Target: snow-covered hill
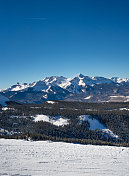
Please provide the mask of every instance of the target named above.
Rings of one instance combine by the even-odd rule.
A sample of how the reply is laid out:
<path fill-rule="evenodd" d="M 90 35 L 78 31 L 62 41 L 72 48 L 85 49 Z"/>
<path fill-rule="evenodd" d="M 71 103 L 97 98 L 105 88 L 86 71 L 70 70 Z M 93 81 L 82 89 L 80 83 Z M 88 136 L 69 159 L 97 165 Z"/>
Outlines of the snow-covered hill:
<path fill-rule="evenodd" d="M 72 78 L 66 78 L 62 76 L 55 76 L 47 77 L 42 80 L 28 84 L 26 83 L 21 84 L 17 83 L 17 84 L 12 86 L 9 88 L 0 91 L 2 93 L 10 99 L 14 101 L 23 102 L 41 103 L 41 102 L 49 100 L 58 100 L 75 101 L 94 102 L 111 101 L 115 101 L 114 97 L 118 96 L 117 101 L 129 101 L 128 99 L 129 93 L 129 79 L 127 78 L 123 78 L 125 79 L 114 77 L 110 78 L 100 77 L 93 77 L 85 76 L 81 74 L 78 75 Z M 119 97 L 123 96 L 123 99 L 119 98 Z"/>
<path fill-rule="evenodd" d="M 104 125 L 101 123 L 96 119 L 89 115 L 81 115 L 79 116 L 80 122 L 81 124 L 82 121 L 86 121 L 87 120 L 89 122 L 90 126 L 90 128 L 88 129 L 93 130 L 102 130 L 102 134 L 105 136 L 109 136 L 113 138 L 118 139 L 119 138 L 118 135 L 116 135 Z"/>
<path fill-rule="evenodd" d="M 83 145 L 58 142 L 42 141 L 34 142 L 18 140 L 10 139 L 0 139 L 0 176 L 9 175 L 15 175 L 20 176 L 24 175 L 39 176 L 46 176 L 50 175 L 59 176 L 115 176 L 128 176 L 129 172 L 129 148 L 122 147 L 102 146 Z"/>
<path fill-rule="evenodd" d="M 68 119 L 64 118 L 60 116 L 51 116 L 45 115 L 41 114 L 43 115 L 37 115 L 34 117 L 33 117 L 35 122 L 41 121 L 48 122 L 52 124 L 57 126 L 61 126 L 68 125 L 69 124 Z"/>

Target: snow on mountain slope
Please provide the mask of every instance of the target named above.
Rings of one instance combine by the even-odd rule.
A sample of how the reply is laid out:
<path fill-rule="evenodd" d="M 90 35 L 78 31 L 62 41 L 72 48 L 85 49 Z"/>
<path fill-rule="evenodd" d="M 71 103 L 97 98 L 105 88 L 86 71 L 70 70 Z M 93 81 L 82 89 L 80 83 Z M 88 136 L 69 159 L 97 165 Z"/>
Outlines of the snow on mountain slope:
<path fill-rule="evenodd" d="M 125 102 L 129 102 L 129 96 L 124 96 L 119 95 L 115 96 L 110 96 L 110 100 L 109 98 L 108 102 L 117 102 L 115 101 L 120 102 L 122 102 L 120 101 Z"/>
<path fill-rule="evenodd" d="M 42 80 L 32 83 L 29 84 L 25 83 L 21 84 L 17 83 L 16 85 L 11 86 L 11 87 L 4 90 L 1 90 L 1 92 L 14 91 L 28 90 L 26 89 L 29 88 L 33 88 L 34 91 L 45 91 L 47 90 L 49 86 L 58 86 L 65 89 L 70 89 L 71 86 L 71 89 L 78 89 L 78 87 L 85 87 L 86 89 L 87 85 L 88 85 L 92 86 L 96 84 L 110 83 L 114 83 L 129 82 L 129 79 L 127 78 L 121 79 L 123 78 L 114 77 L 110 78 L 98 77 L 93 77 L 85 76 L 81 74 L 80 74 L 72 78 L 66 78 L 62 76 L 55 76 L 47 77 Z"/>
<path fill-rule="evenodd" d="M 111 79 L 102 77 L 92 77 L 93 83 L 95 84 L 108 83 L 113 83 L 113 81 Z"/>
<path fill-rule="evenodd" d="M 67 79 L 67 83 L 64 87 L 68 90 L 73 93 L 76 93 L 85 92 L 84 88 L 85 89 L 86 89 L 88 85 L 89 86 L 94 86 L 96 84 L 111 83 L 112 83 L 114 82 L 110 79 L 102 77 L 93 77 L 85 76 L 81 74 L 78 75 L 73 78 L 69 79 Z M 68 82 L 69 80 L 69 84 Z"/>
<path fill-rule="evenodd" d="M 26 83 L 21 84 L 17 83 L 17 84 L 12 86 L 9 88 L 0 91 L 1 92 L 11 100 L 13 101 L 24 102 L 39 102 L 40 103 L 46 100 L 59 100 L 74 101 L 95 102 L 111 101 L 115 101 L 118 100 L 111 97 L 115 96 L 124 96 L 125 98 L 119 100 L 122 101 L 128 101 L 129 91 L 129 79 L 125 78 L 126 79 L 116 78 L 92 77 L 86 76 L 85 76 L 81 74 L 80 74 L 72 78 L 66 78 L 62 76 L 55 76 L 47 77 L 42 80 L 28 84 Z M 30 96 L 31 97 L 35 97 L 33 101 L 33 98 L 30 101 Z"/>
<path fill-rule="evenodd" d="M 105 83 L 110 83 L 114 82 L 110 79 L 102 77 L 93 77 L 85 76 L 81 74 L 80 74 L 73 79 L 79 79 L 79 83 L 80 81 L 84 83 L 80 84 L 81 85 L 83 86 L 88 85 L 100 84 Z"/>
<path fill-rule="evenodd" d="M 60 142 L 40 141 L 34 142 L 36 141 L 28 141 L 9 139 L 0 139 L 0 175 L 21 176 L 25 175 L 38 176 L 49 176 L 47 175 L 54 176 L 129 176 L 129 148 L 121 147 L 107 146 L 103 146 L 83 145 L 66 143 Z"/>
<path fill-rule="evenodd" d="M 82 115 L 80 116 L 79 117 L 80 121 L 84 121 L 87 120 L 90 124 L 90 128 L 88 129 L 92 130 L 101 129 L 99 130 L 103 129 L 106 129 L 106 127 L 101 123 L 97 120 L 93 118 L 90 117 L 90 115 Z"/>
<path fill-rule="evenodd" d="M 42 80 L 39 80 L 39 81 L 28 84 L 26 83 L 21 84 L 17 83 L 16 85 L 11 86 L 11 87 L 4 90 L 1 90 L 1 92 L 14 91 L 23 91 L 23 90 L 27 91 L 29 87 L 30 88 L 32 89 L 30 90 L 37 91 L 47 91 L 47 89 L 51 86 L 56 86 L 63 87 L 64 84 L 67 84 L 68 81 L 66 80 L 68 79 L 62 76 L 59 77 L 55 76 L 50 76 L 52 77 L 47 77 Z"/>
<path fill-rule="evenodd" d="M 33 87 L 33 91 L 45 91 L 50 87 L 47 85 L 46 84 L 44 81 L 40 81 L 33 83 L 31 86 L 32 89 Z"/>
<path fill-rule="evenodd" d="M 0 94 L 0 104 L 3 106 L 5 106 L 7 101 L 8 101 L 10 100 L 6 97 Z"/>
<path fill-rule="evenodd" d="M 115 77 L 111 77 L 113 78 L 109 78 L 116 83 L 129 82 L 129 79 L 127 78 L 123 78 Z"/>
<path fill-rule="evenodd" d="M 114 134 L 111 130 L 107 129 L 102 129 L 103 134 L 106 136 L 107 136 L 107 135 L 112 137 L 113 138 L 117 138 L 115 139 L 119 138 L 119 136 Z"/>
<path fill-rule="evenodd" d="M 52 77 L 47 77 L 42 80 L 48 85 L 58 85 L 59 86 L 66 82 L 67 82 L 67 78 L 63 77 L 64 76 L 57 77 L 59 76 L 50 76 Z"/>
<path fill-rule="evenodd" d="M 114 82 L 110 79 L 102 77 L 93 77 L 85 76 L 81 74 L 77 75 L 79 76 L 74 77 L 71 81 L 74 85 L 75 82 L 75 84 L 80 85 L 84 87 L 87 85 L 99 84 L 106 83 L 110 83 Z"/>
<path fill-rule="evenodd" d="M 81 115 L 79 116 L 80 122 L 87 120 L 90 124 L 90 128 L 88 129 L 93 130 L 98 130 L 96 129 L 101 130 L 102 130 L 102 132 L 105 136 L 109 136 L 113 138 L 118 138 L 118 136 L 114 134 L 111 130 L 107 129 L 107 127 L 105 126 L 96 119 L 95 118 L 91 118 L 93 117 L 89 115 Z"/>
<path fill-rule="evenodd" d="M 11 91 L 17 91 L 26 89 L 26 88 L 30 86 L 26 83 L 22 83 L 24 84 L 19 85 L 21 84 L 17 84 L 16 87 L 12 88 Z"/>
<path fill-rule="evenodd" d="M 22 83 L 24 84 L 16 83 L 18 84 L 14 85 L 9 88 L 2 90 L 1 91 L 1 92 L 14 91 L 19 91 L 24 90 L 30 86 L 31 85 L 26 84 L 28 83 Z"/>

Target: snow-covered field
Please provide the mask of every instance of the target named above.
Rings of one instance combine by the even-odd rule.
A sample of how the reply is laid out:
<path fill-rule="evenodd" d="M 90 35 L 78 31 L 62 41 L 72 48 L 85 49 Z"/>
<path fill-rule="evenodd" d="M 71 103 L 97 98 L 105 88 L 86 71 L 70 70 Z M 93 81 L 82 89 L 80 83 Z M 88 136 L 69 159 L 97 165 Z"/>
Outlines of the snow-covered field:
<path fill-rule="evenodd" d="M 33 117 L 35 122 L 41 121 L 48 122 L 52 124 L 57 126 L 61 126 L 68 125 L 69 124 L 68 119 L 65 118 L 65 119 L 60 116 L 53 116 L 53 117 L 46 115 L 35 115 L 37 116 Z"/>
<path fill-rule="evenodd" d="M 129 148 L 120 147 L 102 146 L 83 145 L 58 142 L 41 141 L 35 142 L 26 141 L 9 139 L 0 139 L 0 176 L 31 176 L 129 176 Z"/>

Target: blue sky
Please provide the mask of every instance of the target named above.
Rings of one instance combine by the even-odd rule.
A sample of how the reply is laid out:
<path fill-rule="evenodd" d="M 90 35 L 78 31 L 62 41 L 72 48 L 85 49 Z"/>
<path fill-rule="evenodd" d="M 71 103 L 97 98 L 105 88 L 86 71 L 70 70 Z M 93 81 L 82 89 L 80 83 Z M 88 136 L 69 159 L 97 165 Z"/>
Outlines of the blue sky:
<path fill-rule="evenodd" d="M 72 77 L 80 73 L 90 76 L 100 76 L 111 77 L 115 76 L 122 77 L 129 77 L 129 0 L 0 0 L 0 61 L 1 65 L 0 70 L 0 89 L 6 88 L 17 82 L 31 82 L 36 81 L 45 77 L 54 75 L 61 76 Z"/>

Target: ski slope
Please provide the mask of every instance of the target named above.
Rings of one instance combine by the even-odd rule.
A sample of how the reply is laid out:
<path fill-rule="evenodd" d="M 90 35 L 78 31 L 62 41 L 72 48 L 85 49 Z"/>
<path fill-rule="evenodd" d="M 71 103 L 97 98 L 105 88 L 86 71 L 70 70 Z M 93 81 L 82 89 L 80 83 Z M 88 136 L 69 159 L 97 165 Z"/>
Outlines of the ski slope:
<path fill-rule="evenodd" d="M 71 176 L 125 176 L 129 176 L 129 148 L 122 147 L 104 146 L 83 145 L 77 144 L 72 144 L 60 142 L 41 141 L 35 142 L 25 141 L 21 140 L 7 139 L 0 139 L 0 176 L 6 176 L 4 175 L 13 176 Z"/>

